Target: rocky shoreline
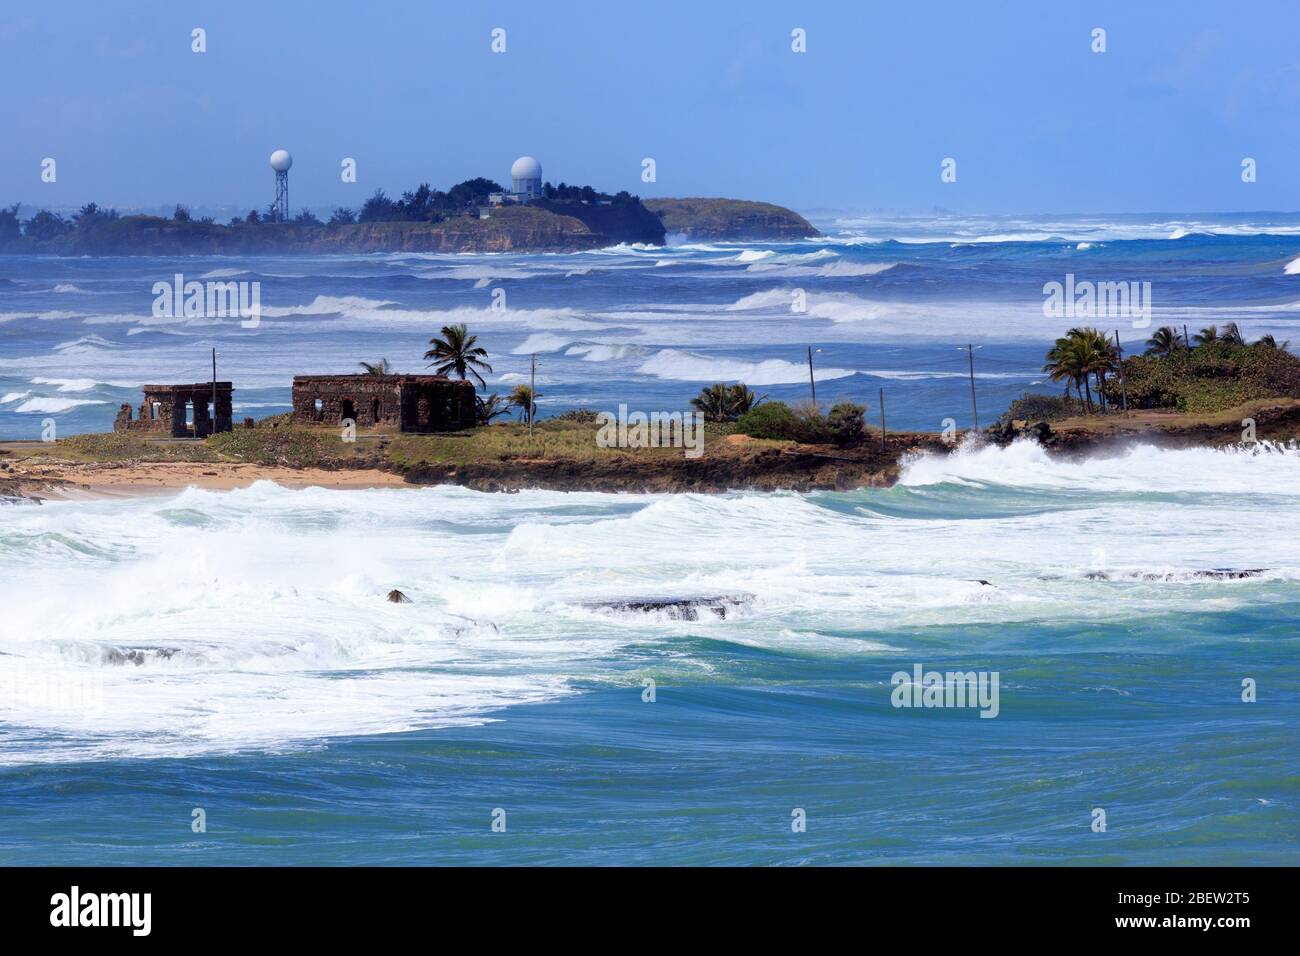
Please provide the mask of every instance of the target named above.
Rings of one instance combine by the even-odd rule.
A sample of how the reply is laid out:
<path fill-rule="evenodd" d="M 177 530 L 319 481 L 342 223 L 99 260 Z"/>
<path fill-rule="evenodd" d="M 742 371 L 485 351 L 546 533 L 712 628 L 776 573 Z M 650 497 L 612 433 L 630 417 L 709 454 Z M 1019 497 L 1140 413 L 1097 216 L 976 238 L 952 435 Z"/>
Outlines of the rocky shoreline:
<path fill-rule="evenodd" d="M 514 455 L 440 460 L 392 457 L 381 451 L 341 456 L 322 451 L 309 461 L 196 459 L 184 460 L 162 450 L 153 461 L 148 456 L 99 460 L 58 456 L 58 449 L 35 443 L 0 443 L 0 504 L 55 496 L 148 494 L 194 486 L 225 491 L 266 479 L 292 487 L 357 488 L 456 485 L 486 492 L 533 490 L 644 493 L 722 493 L 732 491 L 841 491 L 894 485 L 908 455 L 947 454 L 967 445 L 947 442 L 937 433 L 890 433 L 883 447 L 877 437 L 852 448 L 752 441 L 735 435 L 714 442 L 708 455 L 693 459 L 677 454 L 622 454 L 599 457 Z M 1216 416 L 1186 416 L 1173 413 L 1141 412 L 1057 423 L 1014 422 L 985 429 L 977 440 L 1002 447 L 1018 440 L 1032 440 L 1052 454 L 1079 459 L 1116 453 L 1136 443 L 1176 448 L 1242 445 L 1243 418 L 1252 421 L 1257 441 L 1280 443 L 1300 442 L 1300 400 L 1284 399 L 1253 403 Z M 155 447 L 206 452 L 202 442 Z"/>

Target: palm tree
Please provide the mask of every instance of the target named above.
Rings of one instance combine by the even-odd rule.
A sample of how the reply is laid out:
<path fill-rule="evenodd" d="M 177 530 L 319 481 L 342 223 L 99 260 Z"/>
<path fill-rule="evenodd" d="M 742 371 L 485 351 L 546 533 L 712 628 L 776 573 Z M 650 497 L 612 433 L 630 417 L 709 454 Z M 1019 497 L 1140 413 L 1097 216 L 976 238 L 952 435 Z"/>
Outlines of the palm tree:
<path fill-rule="evenodd" d="M 360 367 L 364 369 L 365 374 L 379 376 L 390 374 L 391 367 L 386 358 L 381 358 L 378 363 L 373 364 L 363 361 L 358 363 Z"/>
<path fill-rule="evenodd" d="M 509 402 L 500 395 L 494 393 L 485 397 L 476 397 L 476 421 L 478 425 L 483 426 L 490 425 L 494 418 L 509 414 Z"/>
<path fill-rule="evenodd" d="M 1241 346 L 1245 344 L 1244 336 L 1242 334 L 1237 323 L 1234 321 L 1226 324 L 1223 331 L 1220 336 L 1220 341 L 1226 344 L 1236 346 Z"/>
<path fill-rule="evenodd" d="M 1209 325 L 1201 330 L 1197 336 L 1193 337 L 1198 346 L 1210 344 L 1219 340 L 1218 328 L 1214 325 Z"/>
<path fill-rule="evenodd" d="M 431 338 L 430 343 L 433 347 L 424 354 L 424 359 L 432 361 L 429 366 L 436 366 L 435 372 L 440 375 L 447 375 L 453 372 L 463 381 L 470 374 L 478 381 L 481 387 L 486 388 L 486 384 L 478 369 L 492 372 L 492 367 L 486 362 L 487 352 L 484 348 L 475 346 L 477 335 L 469 335 L 466 324 L 462 323 L 457 325 L 444 326 L 441 331 L 442 338 Z"/>
<path fill-rule="evenodd" d="M 1092 328 L 1072 329 L 1070 335 L 1077 335 L 1083 344 L 1086 356 L 1087 372 L 1096 377 L 1099 400 L 1104 411 L 1106 407 L 1105 388 L 1107 375 L 1117 368 L 1118 357 L 1116 346 L 1102 330 Z"/>
<path fill-rule="evenodd" d="M 1155 330 L 1147 342 L 1146 355 L 1170 358 L 1183 347 L 1177 330 L 1169 326 L 1164 326 Z"/>
<path fill-rule="evenodd" d="M 1089 412 L 1093 411 L 1092 390 L 1092 378 L 1096 380 L 1103 407 L 1105 403 L 1104 394 L 1106 375 L 1117 367 L 1117 353 L 1115 347 L 1101 330 L 1075 327 L 1069 330 L 1066 336 L 1058 338 L 1046 357 L 1048 362 L 1042 368 L 1055 381 L 1066 381 L 1066 394 L 1069 395 L 1069 385 L 1073 383 L 1080 400 Z"/>
<path fill-rule="evenodd" d="M 1289 345 L 1289 341 L 1284 341 L 1280 345 L 1272 334 L 1263 334 L 1254 344 L 1263 348 L 1276 350 L 1278 349 L 1285 350 Z"/>
<path fill-rule="evenodd" d="M 1084 355 L 1077 340 L 1069 337 L 1062 337 L 1057 339 L 1053 347 L 1047 354 L 1047 362 L 1043 367 L 1043 371 L 1049 373 L 1054 382 L 1065 381 L 1065 393 L 1068 397 L 1071 384 L 1073 384 L 1082 403 L 1083 399 L 1081 384 L 1086 377 Z"/>
<path fill-rule="evenodd" d="M 732 385 L 718 383 L 702 389 L 698 396 L 691 400 L 691 405 L 703 414 L 704 420 L 708 422 L 720 422 L 733 421 L 750 410 L 762 401 L 762 397 L 756 396 L 743 382 Z"/>
<path fill-rule="evenodd" d="M 521 421 L 532 422 L 536 412 L 537 403 L 540 393 L 536 393 L 531 385 L 519 384 L 514 387 L 508 399 L 508 405 L 519 408 Z"/>

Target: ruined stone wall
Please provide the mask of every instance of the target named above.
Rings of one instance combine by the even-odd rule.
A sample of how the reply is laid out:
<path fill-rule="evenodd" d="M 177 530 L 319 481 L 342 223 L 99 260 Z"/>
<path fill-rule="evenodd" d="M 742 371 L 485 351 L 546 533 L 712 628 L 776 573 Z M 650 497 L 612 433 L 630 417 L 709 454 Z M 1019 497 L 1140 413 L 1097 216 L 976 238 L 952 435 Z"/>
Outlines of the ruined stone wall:
<path fill-rule="evenodd" d="M 335 425 L 350 417 L 360 426 L 400 425 L 400 403 L 399 376 L 348 375 L 344 376 L 300 376 L 294 378 L 292 398 L 294 419 L 299 422 Z"/>
<path fill-rule="evenodd" d="M 114 431 L 154 432 L 175 437 L 203 437 L 214 432 L 212 417 L 209 416 L 208 405 L 212 402 L 213 386 L 210 382 L 187 385 L 147 385 L 143 388 L 144 400 L 139 408 L 138 417 L 132 418 L 132 407 L 128 403 L 121 406 L 114 423 Z M 215 431 L 231 431 L 233 426 L 232 387 L 231 382 L 217 382 L 216 386 Z M 187 424 L 187 403 L 193 407 L 193 426 Z"/>
<path fill-rule="evenodd" d="M 362 427 L 392 426 L 402 431 L 445 431 L 471 427 L 474 422 L 474 390 L 472 384 L 434 376 L 387 375 L 340 375 L 336 376 L 297 376 L 293 384 L 293 417 L 296 422 L 336 425 L 349 417 Z"/>
<path fill-rule="evenodd" d="M 407 384 L 403 389 L 402 422 L 401 431 L 412 432 L 450 431 L 473 427 L 476 422 L 474 387 L 467 382 L 445 380 L 417 381 Z"/>

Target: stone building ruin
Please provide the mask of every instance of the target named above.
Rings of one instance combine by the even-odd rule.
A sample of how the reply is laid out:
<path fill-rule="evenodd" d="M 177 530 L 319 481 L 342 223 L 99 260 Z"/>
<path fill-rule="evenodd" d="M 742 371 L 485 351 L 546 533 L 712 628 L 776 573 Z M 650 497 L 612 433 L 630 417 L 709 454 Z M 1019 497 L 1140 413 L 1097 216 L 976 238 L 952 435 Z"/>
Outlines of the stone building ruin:
<path fill-rule="evenodd" d="M 391 426 L 403 432 L 439 432 L 472 428 L 476 424 L 474 387 L 471 382 L 432 375 L 388 375 L 354 374 L 294 376 L 292 390 L 293 418 L 296 423 L 336 425 L 351 418 L 358 426 Z"/>
<path fill-rule="evenodd" d="M 206 383 L 143 386 L 143 401 L 139 408 L 138 415 L 133 417 L 131 404 L 122 404 L 114 422 L 114 431 L 153 432 L 174 437 L 203 437 L 218 432 L 230 431 L 232 427 L 232 382 L 215 382 L 215 408 L 214 403 L 214 383 Z"/>

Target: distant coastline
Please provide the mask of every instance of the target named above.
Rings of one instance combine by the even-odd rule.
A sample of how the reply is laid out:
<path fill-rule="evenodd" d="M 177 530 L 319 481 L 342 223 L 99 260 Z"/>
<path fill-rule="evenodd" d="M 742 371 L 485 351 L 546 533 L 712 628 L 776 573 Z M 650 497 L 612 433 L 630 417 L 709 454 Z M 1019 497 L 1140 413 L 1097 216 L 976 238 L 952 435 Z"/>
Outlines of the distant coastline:
<path fill-rule="evenodd" d="M 41 231 L 28 228 L 20 234 L 0 232 L 0 253 L 48 255 L 130 256 L 159 255 L 356 254 L 394 252 L 473 253 L 573 252 L 624 244 L 663 245 L 669 236 L 705 241 L 762 241 L 814 237 L 821 234 L 799 214 L 774 204 L 727 199 L 629 199 L 610 204 L 540 199 L 528 204 L 498 206 L 479 213 L 448 216 L 437 221 L 320 222 L 316 221 L 237 221 L 230 224 L 142 215 L 101 217 Z"/>

